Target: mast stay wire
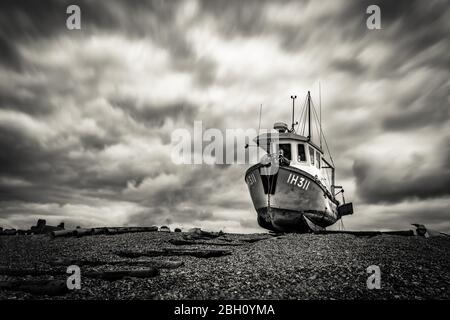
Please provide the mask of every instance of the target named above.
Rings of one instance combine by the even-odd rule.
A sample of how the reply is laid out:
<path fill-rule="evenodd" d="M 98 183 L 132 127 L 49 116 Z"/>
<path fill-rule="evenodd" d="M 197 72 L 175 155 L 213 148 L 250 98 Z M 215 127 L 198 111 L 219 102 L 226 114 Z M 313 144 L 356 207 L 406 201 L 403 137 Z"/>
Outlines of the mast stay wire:
<path fill-rule="evenodd" d="M 261 122 L 262 110 L 262 104 L 260 104 L 259 117 L 259 123 L 258 130 L 258 134 L 259 136 L 261 126 Z"/>
<path fill-rule="evenodd" d="M 305 111 L 304 116 L 302 120 L 302 134 L 304 137 L 306 128 L 307 116 L 307 111 L 306 113 Z M 305 108 L 306 110 L 306 106 L 305 104 Z"/>
<path fill-rule="evenodd" d="M 325 170 L 325 174 L 326 172 L 328 182 L 331 184 L 331 178 L 328 170 Z M 313 111 L 315 115 L 315 119 L 317 120 L 317 112 L 316 112 L 314 103 L 313 103 L 311 99 L 311 102 L 313 107 Z M 316 131 L 320 137 L 320 133 L 322 132 L 322 138 L 323 136 L 323 130 L 319 129 L 317 125 L 316 127 Z M 334 167 L 334 163 L 330 152 L 328 148 L 328 153 L 330 156 L 331 161 Z"/>
<path fill-rule="evenodd" d="M 316 131 L 319 137 L 320 137 L 320 131 L 317 125 L 316 127 Z M 317 117 L 317 113 L 316 113 L 314 104 L 311 100 L 313 107 L 313 111 Z"/>
<path fill-rule="evenodd" d="M 335 166 L 334 161 L 332 157 L 332 155 L 329 148 L 327 141 L 322 128 L 322 136 L 324 140 L 326 148 L 330 158 L 331 162 L 333 166 L 334 168 Z M 316 121 L 318 121 L 318 117 L 314 106 L 314 103 L 312 103 L 313 107 L 314 114 L 316 119 Z"/>

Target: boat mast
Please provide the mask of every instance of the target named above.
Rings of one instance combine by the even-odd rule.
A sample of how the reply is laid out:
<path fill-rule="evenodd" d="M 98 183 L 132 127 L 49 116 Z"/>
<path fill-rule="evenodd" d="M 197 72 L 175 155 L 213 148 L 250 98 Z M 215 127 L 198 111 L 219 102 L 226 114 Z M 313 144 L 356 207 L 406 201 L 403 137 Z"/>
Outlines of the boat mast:
<path fill-rule="evenodd" d="M 291 131 L 294 132 L 294 126 L 295 124 L 294 115 L 295 103 L 295 99 L 298 97 L 295 95 L 291 95 L 292 103 L 292 124 Z"/>
<path fill-rule="evenodd" d="M 311 140 L 311 102 L 310 91 L 308 91 L 308 123 L 308 140 Z"/>

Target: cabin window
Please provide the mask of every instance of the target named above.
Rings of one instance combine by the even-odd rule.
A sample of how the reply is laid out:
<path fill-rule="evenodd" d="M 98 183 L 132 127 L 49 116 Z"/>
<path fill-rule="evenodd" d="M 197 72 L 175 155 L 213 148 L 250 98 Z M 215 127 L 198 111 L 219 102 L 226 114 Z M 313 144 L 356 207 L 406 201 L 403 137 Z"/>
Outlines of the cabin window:
<path fill-rule="evenodd" d="M 283 156 L 289 160 L 291 160 L 291 144 L 279 144 L 279 150 L 283 152 Z"/>
<path fill-rule="evenodd" d="M 298 154 L 297 161 L 300 162 L 304 162 L 306 161 L 306 157 L 305 146 L 302 144 L 298 144 Z"/>
<path fill-rule="evenodd" d="M 312 147 L 309 147 L 310 159 L 311 165 L 314 165 L 315 161 L 314 160 L 315 157 L 314 150 Z"/>
<path fill-rule="evenodd" d="M 320 161 L 321 157 L 320 153 L 317 151 L 316 152 L 316 166 L 319 170 L 321 166 L 321 165 Z"/>

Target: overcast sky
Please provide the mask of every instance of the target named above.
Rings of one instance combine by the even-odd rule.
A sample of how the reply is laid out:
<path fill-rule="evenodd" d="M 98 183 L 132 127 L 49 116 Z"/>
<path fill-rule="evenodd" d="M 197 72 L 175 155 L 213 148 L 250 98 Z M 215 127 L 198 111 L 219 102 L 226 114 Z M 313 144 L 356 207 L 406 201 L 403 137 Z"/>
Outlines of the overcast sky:
<path fill-rule="evenodd" d="M 218 1 L 17 1 L 1 0 L 0 10 L 0 226 L 26 228 L 42 217 L 52 224 L 65 221 L 68 226 L 139 225 L 199 226 L 206 229 L 233 232 L 265 231 L 257 226 L 256 215 L 243 177 L 248 165 L 175 165 L 171 160 L 171 133 L 177 128 L 192 128 L 195 120 L 201 120 L 206 128 L 257 128 L 259 104 L 263 103 L 262 128 L 271 128 L 275 121 L 290 121 L 290 94 L 297 94 L 301 102 L 309 89 L 317 105 L 319 80 L 322 87 L 323 127 L 337 166 L 337 182 L 345 187 L 347 200 L 354 203 L 355 215 L 343 218 L 346 229 L 409 229 L 411 223 L 419 222 L 438 230 L 450 232 L 450 187 L 449 55 L 450 13 L 448 0 L 414 1 Z M 67 30 L 66 9 L 70 3 L 81 7 L 81 30 Z M 381 30 L 368 30 L 366 8 L 373 3 L 381 7 Z"/>

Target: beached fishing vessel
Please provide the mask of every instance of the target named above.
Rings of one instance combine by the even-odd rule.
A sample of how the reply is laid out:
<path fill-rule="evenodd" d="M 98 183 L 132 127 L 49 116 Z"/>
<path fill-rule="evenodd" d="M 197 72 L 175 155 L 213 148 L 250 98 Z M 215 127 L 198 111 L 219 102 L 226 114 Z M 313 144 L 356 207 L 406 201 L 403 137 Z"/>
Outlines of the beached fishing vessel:
<path fill-rule="evenodd" d="M 292 109 L 292 125 L 289 129 L 287 124 L 278 122 L 274 126 L 275 131 L 258 135 L 255 140 L 256 144 L 267 152 L 257 164 L 252 166 L 246 171 L 245 178 L 257 215 L 258 224 L 262 227 L 273 231 L 290 232 L 307 232 L 323 230 L 327 227 L 337 222 L 342 216 L 352 214 L 353 210 L 352 203 L 345 203 L 342 187 L 335 184 L 335 166 L 322 131 L 321 120 L 312 104 L 310 92 L 308 93 L 299 118 L 300 122 L 294 122 L 295 104 L 296 96 L 291 96 L 293 102 Z M 319 139 L 319 144 L 313 142 L 312 135 L 312 116 L 318 124 L 316 128 Z M 324 141 L 328 151 L 327 155 L 323 152 L 322 141 Z M 342 203 L 336 199 L 337 194 L 342 194 Z M 302 129 L 297 132 L 296 126 L 298 130 L 301 123 Z"/>

